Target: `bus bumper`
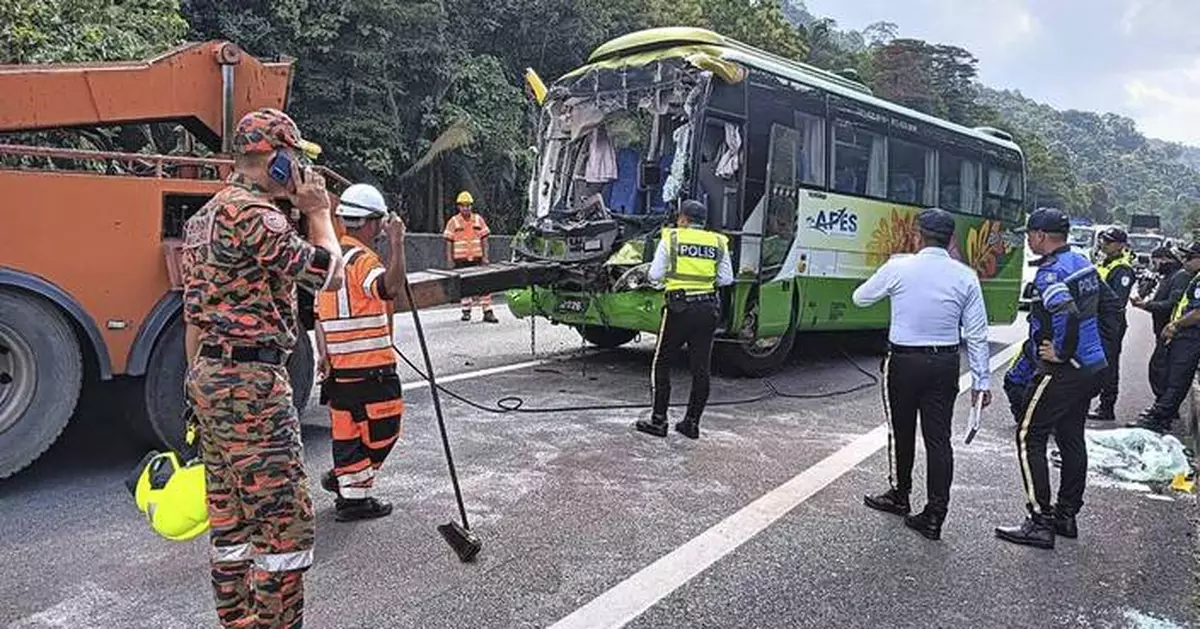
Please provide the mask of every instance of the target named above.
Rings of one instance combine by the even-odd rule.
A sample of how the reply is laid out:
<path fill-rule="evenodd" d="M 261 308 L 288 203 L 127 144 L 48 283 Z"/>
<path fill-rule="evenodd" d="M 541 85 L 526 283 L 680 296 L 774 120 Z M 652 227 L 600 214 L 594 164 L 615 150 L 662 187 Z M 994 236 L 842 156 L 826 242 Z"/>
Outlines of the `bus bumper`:
<path fill-rule="evenodd" d="M 663 304 L 663 292 L 645 290 L 592 294 L 530 287 L 505 291 L 506 306 L 515 318 L 523 318 L 540 316 L 556 323 L 610 327 L 657 333 L 659 329 Z"/>

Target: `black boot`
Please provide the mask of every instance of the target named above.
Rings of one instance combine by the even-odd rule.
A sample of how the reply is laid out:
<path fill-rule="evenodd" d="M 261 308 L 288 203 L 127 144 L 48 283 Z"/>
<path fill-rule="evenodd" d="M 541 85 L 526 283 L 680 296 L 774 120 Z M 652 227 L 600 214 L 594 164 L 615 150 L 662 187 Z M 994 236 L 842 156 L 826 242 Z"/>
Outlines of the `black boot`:
<path fill-rule="evenodd" d="M 1089 413 L 1088 418 L 1089 420 L 1098 421 L 1115 421 L 1115 403 L 1101 402 L 1097 409 Z"/>
<path fill-rule="evenodd" d="M 489 323 L 499 323 L 498 319 L 492 310 L 488 310 L 484 311 L 483 316 L 483 321 Z"/>
<path fill-rule="evenodd" d="M 340 495 L 338 480 L 333 470 L 329 470 L 322 476 L 321 483 L 321 487 L 328 492 Z"/>
<path fill-rule="evenodd" d="M 1075 540 L 1078 536 L 1078 529 L 1075 516 L 1066 513 L 1056 508 L 1054 519 L 1054 527 L 1056 535 Z"/>
<path fill-rule="evenodd" d="M 699 431 L 698 426 L 699 420 L 694 418 L 686 418 L 682 421 L 678 422 L 675 426 L 676 430 L 681 434 L 689 438 L 694 440 L 699 438 Z"/>
<path fill-rule="evenodd" d="M 1030 515 L 1020 526 L 1010 527 L 996 527 L 995 534 L 998 538 L 1015 544 L 1031 546 L 1044 549 L 1053 549 L 1055 542 L 1055 526 L 1053 516 L 1037 515 Z"/>
<path fill-rule="evenodd" d="M 1156 432 L 1160 434 L 1166 434 L 1170 432 L 1171 420 L 1165 420 L 1158 416 L 1151 414 L 1134 422 L 1127 423 L 1126 426 L 1130 428 L 1140 428 Z"/>
<path fill-rule="evenodd" d="M 936 541 L 940 539 L 940 534 L 944 517 L 935 515 L 927 509 L 916 515 L 910 515 L 905 517 L 905 526 L 916 531 L 928 539 Z"/>
<path fill-rule="evenodd" d="M 902 516 L 907 516 L 910 512 L 911 508 L 908 496 L 900 493 L 893 489 L 887 491 L 877 496 L 864 496 L 864 504 L 873 509 Z"/>
<path fill-rule="evenodd" d="M 464 309 L 462 312 L 461 321 L 465 322 L 469 322 L 471 319 L 471 311 L 468 309 Z"/>
<path fill-rule="evenodd" d="M 666 417 L 653 417 L 649 420 L 639 420 L 635 423 L 635 427 L 638 431 L 658 437 L 667 437 L 668 425 Z"/>
<path fill-rule="evenodd" d="M 380 501 L 373 497 L 359 499 L 345 499 L 339 498 L 336 502 L 335 520 L 342 522 L 380 518 L 388 515 L 394 510 L 390 503 Z"/>

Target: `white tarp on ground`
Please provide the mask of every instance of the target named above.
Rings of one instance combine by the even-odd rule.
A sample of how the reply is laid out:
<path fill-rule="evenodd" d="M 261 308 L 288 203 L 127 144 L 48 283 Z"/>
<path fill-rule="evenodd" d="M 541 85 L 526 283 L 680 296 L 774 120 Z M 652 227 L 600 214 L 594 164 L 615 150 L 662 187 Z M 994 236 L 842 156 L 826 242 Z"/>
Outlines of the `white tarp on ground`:
<path fill-rule="evenodd" d="M 1124 428 L 1109 430 L 1087 430 L 1084 435 L 1087 446 L 1089 470 L 1123 481 L 1140 482 L 1169 482 L 1178 474 L 1190 472 L 1190 466 L 1182 444 L 1176 437 L 1138 428 Z"/>

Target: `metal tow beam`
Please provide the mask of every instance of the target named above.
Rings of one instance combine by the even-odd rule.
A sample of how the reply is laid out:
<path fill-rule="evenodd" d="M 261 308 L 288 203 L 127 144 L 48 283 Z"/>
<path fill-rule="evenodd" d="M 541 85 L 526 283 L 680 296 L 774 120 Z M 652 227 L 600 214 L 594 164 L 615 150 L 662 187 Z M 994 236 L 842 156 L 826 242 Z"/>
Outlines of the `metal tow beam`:
<path fill-rule="evenodd" d="M 499 262 L 483 266 L 451 270 L 432 269 L 407 274 L 407 279 L 412 291 L 412 297 L 417 308 L 422 309 L 458 302 L 464 297 L 489 294 L 515 288 L 551 283 L 561 274 L 561 264 L 550 262 Z M 412 310 L 407 299 L 396 299 L 396 312 Z"/>

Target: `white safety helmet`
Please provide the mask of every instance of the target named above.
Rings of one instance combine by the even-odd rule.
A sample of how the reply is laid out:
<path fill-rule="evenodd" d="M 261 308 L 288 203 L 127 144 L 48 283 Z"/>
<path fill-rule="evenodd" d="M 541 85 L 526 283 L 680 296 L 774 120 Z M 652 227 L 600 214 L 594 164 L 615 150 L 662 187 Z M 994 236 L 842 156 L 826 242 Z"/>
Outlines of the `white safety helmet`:
<path fill-rule="evenodd" d="M 382 193 L 374 186 L 359 183 L 351 185 L 342 194 L 335 214 L 344 218 L 355 219 L 382 218 L 387 215 L 388 209 Z"/>

